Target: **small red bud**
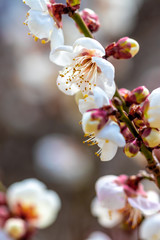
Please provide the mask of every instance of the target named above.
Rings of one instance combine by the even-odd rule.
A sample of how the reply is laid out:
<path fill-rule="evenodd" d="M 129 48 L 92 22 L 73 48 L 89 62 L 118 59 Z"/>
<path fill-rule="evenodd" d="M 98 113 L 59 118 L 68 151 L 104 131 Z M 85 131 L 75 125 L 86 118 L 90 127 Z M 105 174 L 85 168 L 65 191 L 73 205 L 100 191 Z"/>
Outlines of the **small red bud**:
<path fill-rule="evenodd" d="M 124 148 L 124 153 L 127 155 L 125 156 L 132 158 L 130 157 L 135 157 L 139 151 L 139 147 L 136 140 L 132 141 L 134 142 L 127 143 L 125 147 Z"/>
<path fill-rule="evenodd" d="M 109 58 L 107 57 L 112 56 L 117 59 L 129 59 L 133 57 L 137 54 L 139 50 L 139 46 L 138 42 L 133 39 L 132 39 L 128 37 L 124 37 L 124 38 L 119 39 L 117 43 L 112 43 L 108 46 L 106 47 L 105 51 L 106 53 L 105 58 Z"/>
<path fill-rule="evenodd" d="M 85 23 L 89 29 L 92 33 L 98 31 L 98 30 L 100 26 L 99 18 L 97 14 L 92 10 L 88 8 L 86 8 L 80 12 L 80 14 Z"/>

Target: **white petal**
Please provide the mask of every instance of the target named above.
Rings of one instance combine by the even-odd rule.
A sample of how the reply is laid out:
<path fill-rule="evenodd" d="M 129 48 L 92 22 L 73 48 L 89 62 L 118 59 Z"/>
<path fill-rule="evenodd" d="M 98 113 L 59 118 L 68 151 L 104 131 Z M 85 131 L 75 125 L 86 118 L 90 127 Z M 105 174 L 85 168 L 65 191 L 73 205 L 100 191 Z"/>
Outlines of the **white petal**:
<path fill-rule="evenodd" d="M 99 138 L 105 139 L 111 141 L 116 144 L 120 147 L 124 147 L 125 145 L 125 140 L 123 136 L 120 132 L 120 128 L 119 127 L 116 123 L 112 121 L 113 122 L 109 122 L 111 123 L 105 125 L 102 129 L 97 135 L 98 139 Z"/>
<path fill-rule="evenodd" d="M 26 3 L 25 4 L 29 6 L 32 10 L 45 11 L 47 11 L 47 2 L 44 0 L 24 0 L 22 1 Z"/>
<path fill-rule="evenodd" d="M 109 176 L 105 176 L 100 178 L 96 183 L 96 190 L 98 199 L 102 205 L 110 210 L 118 210 L 124 208 L 124 207 L 126 203 L 126 196 L 122 186 L 117 185 L 114 181 L 117 177 L 110 175 Z M 113 179 L 112 181 L 110 180 Z"/>
<path fill-rule="evenodd" d="M 108 83 L 111 87 L 112 85 L 114 80 L 115 74 L 115 69 L 113 65 L 108 61 L 102 58 L 98 57 L 92 57 L 92 62 L 95 62 L 97 65 L 101 70 L 105 77 L 108 81 Z"/>
<path fill-rule="evenodd" d="M 97 86 L 104 90 L 107 95 L 109 99 L 113 99 L 112 98 L 114 95 L 116 90 L 116 86 L 114 81 L 113 80 L 112 85 L 108 84 L 108 80 L 104 74 L 102 73 L 98 73 L 97 76 L 97 83 L 96 81 Z"/>
<path fill-rule="evenodd" d="M 91 212 L 93 216 L 98 217 L 98 221 L 101 226 L 109 228 L 113 228 L 114 227 L 121 222 L 122 218 L 122 215 L 120 214 L 116 211 L 111 211 L 105 207 L 101 205 L 97 198 L 93 199 L 93 200 L 91 204 Z"/>
<path fill-rule="evenodd" d="M 110 141 L 106 143 L 107 142 L 105 142 L 102 148 L 102 152 L 100 156 L 100 159 L 103 161 L 109 161 L 113 159 L 117 152 L 118 146 L 114 143 Z"/>
<path fill-rule="evenodd" d="M 40 194 L 45 190 L 46 186 L 41 182 L 36 179 L 28 179 L 21 182 L 15 183 L 10 186 L 7 191 L 7 200 L 12 209 L 13 206 L 14 208 L 14 204 L 17 203 L 17 200 L 24 200 L 28 202 L 35 198 L 36 195 L 37 197 L 37 194 Z"/>
<path fill-rule="evenodd" d="M 50 39 L 51 43 L 51 51 L 53 50 L 54 52 L 54 49 L 62 45 L 64 45 L 64 39 L 63 32 L 61 28 L 57 28 L 56 25 L 53 29 Z"/>
<path fill-rule="evenodd" d="M 74 56 L 73 51 L 73 47 L 69 46 L 61 46 L 57 48 L 52 50 L 50 54 L 50 60 L 56 64 L 60 66 L 66 66 L 72 64 Z"/>
<path fill-rule="evenodd" d="M 66 79 L 65 77 L 61 77 L 60 74 L 57 79 L 57 85 L 59 89 L 63 92 L 68 95 L 72 95 L 76 94 L 79 90 L 79 89 L 75 83 L 74 85 L 74 83 L 69 86 L 70 85 L 66 84 Z"/>
<path fill-rule="evenodd" d="M 151 199 L 148 199 L 147 197 L 137 196 L 139 197 L 132 198 L 128 198 L 128 201 L 132 207 L 139 209 L 144 215 L 151 215 L 157 213 L 160 209 L 160 204 Z"/>
<path fill-rule="evenodd" d="M 80 99 L 79 102 L 79 110 L 81 113 L 82 114 L 83 114 L 87 111 L 91 109 L 97 108 L 97 105 L 96 107 L 93 95 L 89 96 L 88 97 L 84 99 Z"/>
<path fill-rule="evenodd" d="M 101 232 L 96 231 L 98 232 L 94 232 L 85 240 L 111 240 L 107 235 Z"/>
<path fill-rule="evenodd" d="M 56 219 L 61 206 L 61 202 L 59 196 L 55 193 L 57 192 L 51 191 L 47 191 L 42 194 L 44 195 L 39 196 L 35 202 L 36 207 L 38 212 L 38 219 L 32 221 L 32 224 L 39 228 L 45 228 L 52 224 Z"/>
<path fill-rule="evenodd" d="M 99 42 L 94 39 L 88 38 L 89 37 L 85 37 L 77 39 L 73 45 L 74 51 L 76 52 L 83 48 L 90 49 L 94 49 L 98 51 L 101 55 L 101 56 L 105 55 L 105 51 L 103 47 Z"/>
<path fill-rule="evenodd" d="M 41 38 L 39 39 L 45 38 L 49 39 L 50 37 L 55 24 L 54 20 L 52 18 L 49 14 L 44 13 L 40 11 L 30 10 L 29 13 L 28 22 L 28 26 L 30 30 L 36 37 Z"/>
<path fill-rule="evenodd" d="M 109 99 L 105 92 L 100 88 L 99 87 L 95 87 L 93 91 L 94 97 L 95 102 L 98 108 L 100 108 L 104 106 L 105 105 L 109 105 L 110 103 L 109 104 Z"/>
<path fill-rule="evenodd" d="M 141 225 L 139 231 L 140 239 L 145 240 L 156 240 L 160 239 L 160 214 L 155 214 L 157 215 L 154 215 L 144 220 Z"/>

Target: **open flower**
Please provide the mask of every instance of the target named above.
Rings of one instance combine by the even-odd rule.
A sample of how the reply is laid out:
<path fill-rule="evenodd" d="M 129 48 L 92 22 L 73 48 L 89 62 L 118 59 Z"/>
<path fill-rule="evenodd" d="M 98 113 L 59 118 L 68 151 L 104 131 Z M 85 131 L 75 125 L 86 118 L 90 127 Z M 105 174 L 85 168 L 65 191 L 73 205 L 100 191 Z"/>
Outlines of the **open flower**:
<path fill-rule="evenodd" d="M 50 6 L 51 4 L 49 0 L 23 0 L 24 3 L 28 5 L 31 9 L 27 14 L 27 19 L 25 23 L 27 24 L 31 32 L 35 38 L 36 41 L 38 39 L 47 39 L 47 41 L 51 41 L 51 49 L 55 49 L 54 48 L 64 44 L 64 41 L 62 29 L 57 25 L 53 18 L 53 14 L 50 10 Z M 43 40 L 42 43 L 43 43 L 47 42 Z"/>
<path fill-rule="evenodd" d="M 106 60 L 102 58 L 105 54 L 105 50 L 99 42 L 93 39 L 87 38 L 81 38 L 76 40 L 73 46 L 61 46 L 53 50 L 50 55 L 50 59 L 55 63 L 61 66 L 64 66 L 64 68 L 59 74 L 57 81 L 58 86 L 60 90 L 69 95 L 73 95 L 79 91 L 81 91 L 83 95 L 87 94 L 95 88 L 95 86 L 98 86 L 105 90 L 106 93 L 113 95 L 115 91 L 114 74 L 114 68 L 112 64 Z"/>
<path fill-rule="evenodd" d="M 120 132 L 120 128 L 116 122 L 107 119 L 106 114 L 104 110 L 92 110 L 94 111 L 90 111 L 83 114 L 82 122 L 82 126 L 84 133 L 85 131 L 85 136 L 89 136 L 89 140 L 84 141 L 91 144 L 92 145 L 97 144 L 100 148 L 98 152 L 95 154 L 98 156 L 100 155 L 101 160 L 104 161 L 108 161 L 112 159 L 115 155 L 117 151 L 118 147 L 124 147 L 125 145 L 125 140 L 123 136 Z"/>
<path fill-rule="evenodd" d="M 116 210 L 118 214 L 120 213 L 125 222 L 127 222 L 133 228 L 137 226 L 141 221 L 143 216 L 149 216 L 158 212 L 160 209 L 159 199 L 156 193 L 152 191 L 145 192 L 142 185 L 139 183 L 137 186 L 137 181 L 135 181 L 135 185 L 133 179 L 126 176 L 127 175 L 122 175 L 118 177 L 113 175 L 109 175 L 100 178 L 96 183 L 97 200 L 100 207 L 107 210 L 111 214 L 108 216 L 112 216 L 112 211 L 114 215 Z M 100 213 L 96 215 L 102 220 L 104 219 Z M 107 213 L 105 217 L 107 219 Z"/>
<path fill-rule="evenodd" d="M 145 219 L 141 225 L 139 231 L 140 239 L 145 240 L 159 240 L 160 238 L 160 214 L 156 214 L 152 216 Z"/>
<path fill-rule="evenodd" d="M 41 182 L 35 179 L 28 179 L 21 182 L 15 183 L 10 186 L 7 191 L 7 200 L 12 213 L 14 216 L 22 218 L 29 222 L 28 223 L 34 227 L 39 228 L 44 228 L 48 226 L 54 222 L 57 216 L 59 210 L 61 206 L 61 203 L 59 198 L 56 192 L 49 190 L 47 190 L 45 185 Z"/>
<path fill-rule="evenodd" d="M 151 94 L 149 95 L 144 104 L 144 107 L 143 105 L 145 119 L 149 122 L 150 126 L 150 127 L 155 128 L 156 128 L 160 129 L 160 88 L 156 88 L 158 89 L 153 90 Z"/>
<path fill-rule="evenodd" d="M 117 123 L 111 120 L 110 117 L 114 111 L 113 107 L 110 104 L 108 96 L 107 96 L 103 90 L 98 87 L 96 87 L 93 91 L 93 95 L 91 95 L 91 94 L 83 99 L 79 99 L 79 108 L 81 112 L 82 114 L 83 112 L 82 123 L 82 127 L 85 134 L 85 135 L 91 137 L 85 142 L 90 143 L 91 143 L 91 145 L 97 144 L 100 148 L 100 150 L 95 154 L 100 155 L 100 157 L 102 161 L 107 161 L 112 159 L 115 155 L 117 151 L 118 147 L 124 147 L 125 145 L 125 140 L 123 136 L 120 132 L 120 128 Z"/>

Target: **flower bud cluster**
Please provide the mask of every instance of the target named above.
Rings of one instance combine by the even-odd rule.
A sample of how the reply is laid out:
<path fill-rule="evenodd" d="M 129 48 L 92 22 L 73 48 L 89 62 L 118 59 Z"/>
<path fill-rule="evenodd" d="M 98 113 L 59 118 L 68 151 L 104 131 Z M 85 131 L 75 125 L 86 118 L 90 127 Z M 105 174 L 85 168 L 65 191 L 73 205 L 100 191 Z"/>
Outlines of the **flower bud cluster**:
<path fill-rule="evenodd" d="M 0 228 L 13 239 L 17 240 L 28 239 L 33 235 L 36 229 L 45 228 L 52 224 L 55 220 L 59 211 L 61 204 L 60 200 L 55 191 L 47 190 L 45 185 L 41 182 L 35 179 L 28 179 L 21 182 L 15 183 L 7 189 L 6 193 L 0 191 Z"/>
<path fill-rule="evenodd" d="M 134 157 L 139 151 L 142 143 L 152 150 L 160 147 L 160 123 L 159 125 L 160 119 L 159 111 L 160 107 L 159 105 L 160 97 L 160 88 L 156 89 L 150 94 L 148 89 L 144 86 L 141 86 L 131 91 L 130 91 L 126 89 L 120 89 L 119 92 L 121 96 L 124 101 L 126 106 L 128 109 L 128 116 L 130 120 L 134 125 L 138 135 L 138 138 L 133 137 L 133 135 L 129 134 L 128 128 L 124 125 L 121 127 L 121 131 L 122 131 L 125 137 L 127 143 L 124 149 L 125 154 L 129 157 Z"/>

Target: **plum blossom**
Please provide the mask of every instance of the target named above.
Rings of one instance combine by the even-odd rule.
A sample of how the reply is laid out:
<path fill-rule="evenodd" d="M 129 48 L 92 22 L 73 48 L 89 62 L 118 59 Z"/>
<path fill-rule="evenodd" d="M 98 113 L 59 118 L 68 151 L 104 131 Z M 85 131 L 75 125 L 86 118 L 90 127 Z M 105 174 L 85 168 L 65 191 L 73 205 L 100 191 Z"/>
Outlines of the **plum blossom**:
<path fill-rule="evenodd" d="M 115 92 L 115 87 L 114 76 L 115 72 L 114 68 L 112 64 L 106 60 L 102 58 L 105 54 L 105 50 L 99 42 L 93 39 L 85 37 L 86 38 L 81 38 L 76 40 L 73 46 L 62 46 L 58 47 L 51 52 L 50 57 L 51 61 L 52 61 L 58 65 L 65 67 L 59 74 L 57 81 L 58 86 L 61 91 L 69 95 L 73 95 L 80 91 L 81 91 L 83 95 L 87 94 L 91 91 L 97 86 L 101 87 L 108 95 L 108 93 L 113 96 Z"/>
<path fill-rule="evenodd" d="M 47 43 L 45 42 L 51 41 L 51 49 L 55 49 L 54 48 L 64 44 L 64 39 L 62 30 L 54 20 L 53 17 L 52 11 L 50 9 L 51 4 L 49 0 L 23 0 L 23 2 L 31 8 L 27 14 L 27 18 L 25 22 L 25 23 L 29 28 L 31 32 L 35 38 L 35 40 L 41 39 L 47 39 L 47 41 L 43 40 L 42 41 L 42 43 Z"/>
<path fill-rule="evenodd" d="M 108 215 L 111 216 L 115 211 L 119 214 L 120 212 L 125 222 L 127 222 L 133 228 L 137 226 L 141 221 L 143 216 L 149 216 L 156 213 L 160 210 L 160 205 L 158 196 L 155 192 L 151 191 L 145 192 L 141 184 L 136 182 L 134 178 L 130 177 L 130 178 L 125 175 L 122 175 L 118 177 L 113 175 L 107 175 L 109 176 L 104 176 L 99 179 L 96 183 L 97 200 L 100 208 L 106 209 L 109 213 Z M 100 212 L 101 210 L 96 213 L 101 223 L 104 218 Z M 107 218 L 107 213 L 105 217 Z"/>
<path fill-rule="evenodd" d="M 112 159 L 115 155 L 117 151 L 118 147 L 124 147 L 125 145 L 125 140 L 123 136 L 120 132 L 120 128 L 117 123 L 110 119 L 108 115 L 108 112 L 112 113 L 114 111 L 113 107 L 109 104 L 109 99 L 103 90 L 98 87 L 96 87 L 93 91 L 93 95 L 90 95 L 82 99 L 79 100 L 79 108 L 81 112 L 82 114 L 83 112 L 82 121 L 82 127 L 85 134 L 85 135 L 91 137 L 85 142 L 90 143 L 91 143 L 91 145 L 97 144 L 101 148 L 100 149 L 96 154 L 96 155 L 100 156 L 101 160 L 103 161 L 107 161 Z"/>
<path fill-rule="evenodd" d="M 17 217 L 25 219 L 31 226 L 38 228 L 43 228 L 47 227 L 55 221 L 58 213 L 61 206 L 61 202 L 59 197 L 56 192 L 55 192 L 51 190 L 47 190 L 45 185 L 41 182 L 35 179 L 26 179 L 24 181 L 12 184 L 8 189 L 7 192 L 7 198 L 8 204 L 13 215 Z"/>
<path fill-rule="evenodd" d="M 145 219 L 142 223 L 139 230 L 140 239 L 145 240 L 159 240 L 160 238 L 160 214 L 156 214 L 152 216 Z"/>
<path fill-rule="evenodd" d="M 152 92 L 148 97 L 145 102 L 143 107 L 144 109 L 144 114 L 145 118 L 149 123 L 150 127 L 155 128 L 156 128 L 160 129 L 160 88 L 158 88 L 152 91 Z"/>
<path fill-rule="evenodd" d="M 85 240 L 111 240 L 110 237 L 102 232 L 96 231 L 98 232 L 94 232 Z"/>

